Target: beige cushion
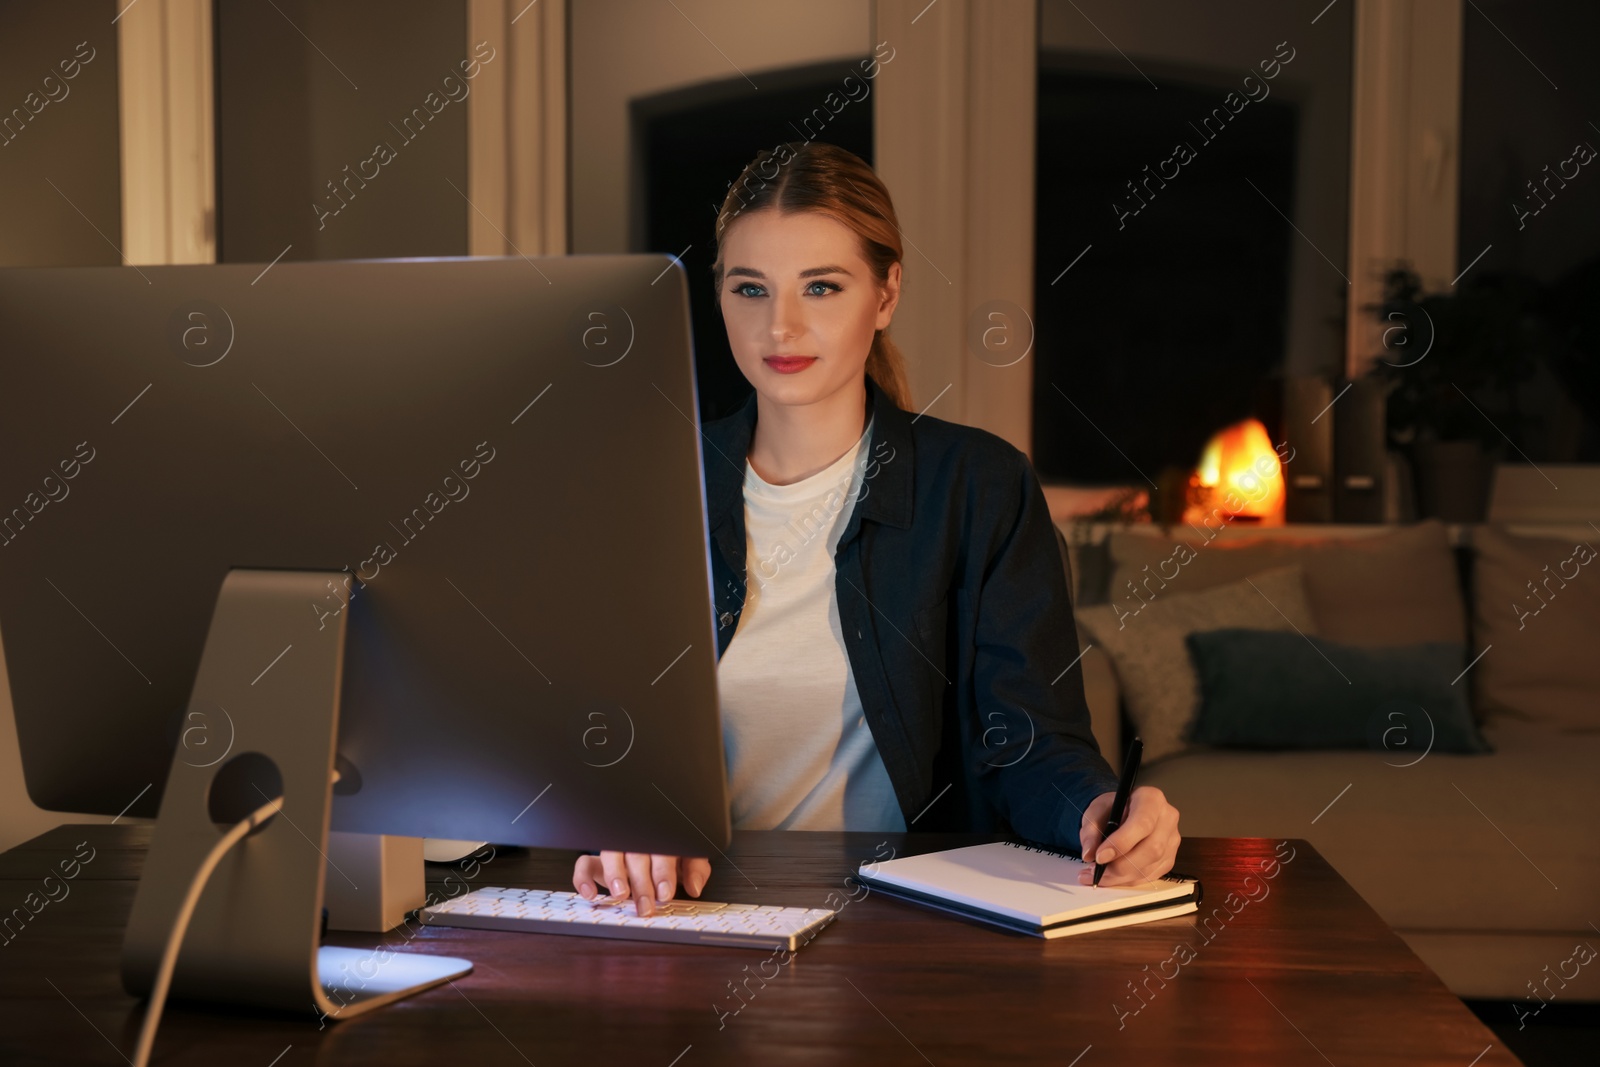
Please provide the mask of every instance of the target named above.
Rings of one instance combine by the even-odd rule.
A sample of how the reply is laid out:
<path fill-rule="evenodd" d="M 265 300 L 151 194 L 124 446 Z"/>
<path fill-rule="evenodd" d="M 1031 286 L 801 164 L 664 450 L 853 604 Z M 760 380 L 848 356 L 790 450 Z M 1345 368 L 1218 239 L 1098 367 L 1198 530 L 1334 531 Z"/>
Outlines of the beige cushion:
<path fill-rule="evenodd" d="M 1571 736 L 1545 725 L 1498 717 L 1485 724 L 1484 734 L 1497 750 L 1492 754 L 1427 753 L 1421 760 L 1389 750 L 1261 752 L 1199 748 L 1140 773 L 1140 782 L 1159 787 L 1179 813 L 1183 837 L 1307 838 L 1389 925 L 1403 931 L 1565 932 L 1599 941 L 1589 923 L 1600 922 L 1600 834 L 1593 833 L 1593 813 L 1600 808 L 1600 736 Z"/>
<path fill-rule="evenodd" d="M 1135 611 L 1118 605 L 1080 608 L 1076 615 L 1092 641 L 1112 659 L 1128 712 L 1142 740 L 1144 761 L 1154 761 L 1186 750 L 1184 734 L 1197 715 L 1201 698 L 1199 681 L 1184 639 L 1189 633 L 1231 627 L 1316 633 L 1316 622 L 1305 595 L 1302 573 L 1297 566 L 1262 571 L 1251 578 L 1192 593 L 1159 594 Z"/>
<path fill-rule="evenodd" d="M 1591 935 L 1583 933 L 1540 933 L 1460 930 L 1415 932 L 1399 929 L 1395 930 L 1419 958 L 1444 982 L 1451 992 L 1461 998 L 1505 1000 L 1523 999 L 1529 1008 L 1533 1005 L 1526 984 L 1535 974 L 1543 980 L 1549 973 L 1542 969 L 1549 966 L 1553 971 L 1569 967 L 1578 942 Z M 1574 980 L 1550 986 L 1571 1001 L 1600 1002 L 1600 969 L 1585 966 Z"/>
<path fill-rule="evenodd" d="M 1335 642 L 1369 646 L 1441 641 L 1467 642 L 1466 614 L 1454 558 L 1444 525 L 1430 520 L 1380 535 L 1317 539 L 1252 539 L 1229 527 L 1214 530 L 1183 528 L 1190 536 L 1173 539 L 1116 532 L 1110 538 L 1113 568 L 1109 599 L 1130 609 L 1138 605 L 1126 582 L 1144 583 L 1138 595 L 1166 580 L 1163 595 L 1204 589 L 1270 568 L 1296 564 L 1304 569 L 1306 594 L 1321 635 Z"/>
<path fill-rule="evenodd" d="M 1474 573 L 1475 628 L 1474 655 L 1484 653 L 1473 669 L 1475 701 L 1480 718 L 1501 715 L 1545 723 L 1568 733 L 1600 733 L 1600 561 L 1596 558 L 1600 537 L 1582 541 L 1518 537 L 1486 525 L 1473 534 L 1476 557 Z"/>

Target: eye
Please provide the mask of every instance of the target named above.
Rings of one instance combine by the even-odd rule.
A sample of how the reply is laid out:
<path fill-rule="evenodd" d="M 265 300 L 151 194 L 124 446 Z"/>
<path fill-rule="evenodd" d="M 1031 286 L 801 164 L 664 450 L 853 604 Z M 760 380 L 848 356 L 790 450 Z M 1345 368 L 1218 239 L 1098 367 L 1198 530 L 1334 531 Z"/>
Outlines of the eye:
<path fill-rule="evenodd" d="M 835 283 L 817 280 L 811 283 L 806 287 L 809 296 L 822 296 L 830 292 L 842 291 L 840 286 Z M 752 298 L 756 296 L 763 295 L 760 286 L 753 283 L 746 282 L 734 286 L 728 291 L 732 294 Z M 756 294 L 748 294 L 743 291 L 747 289 L 757 290 Z M 822 292 L 814 291 L 817 286 L 822 287 Z"/>

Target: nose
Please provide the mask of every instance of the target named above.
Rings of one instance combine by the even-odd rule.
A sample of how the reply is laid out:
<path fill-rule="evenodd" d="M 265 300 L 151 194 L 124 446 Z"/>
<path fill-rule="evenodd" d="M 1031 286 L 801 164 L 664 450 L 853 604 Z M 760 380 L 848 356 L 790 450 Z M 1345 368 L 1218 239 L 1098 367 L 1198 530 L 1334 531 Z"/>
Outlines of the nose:
<path fill-rule="evenodd" d="M 798 295 L 779 292 L 772 297 L 772 311 L 771 332 L 773 338 L 780 346 L 803 333 L 803 306 Z"/>

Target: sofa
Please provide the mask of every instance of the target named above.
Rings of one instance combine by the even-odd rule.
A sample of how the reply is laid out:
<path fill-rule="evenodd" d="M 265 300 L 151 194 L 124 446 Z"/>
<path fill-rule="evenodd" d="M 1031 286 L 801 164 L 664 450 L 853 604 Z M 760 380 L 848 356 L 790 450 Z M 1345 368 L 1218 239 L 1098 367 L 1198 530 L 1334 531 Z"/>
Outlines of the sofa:
<path fill-rule="evenodd" d="M 1073 575 L 1083 678 L 1097 741 L 1118 769 L 1131 731 L 1150 732 L 1138 782 L 1159 787 L 1179 810 L 1183 835 L 1306 838 L 1459 997 L 1524 1000 L 1530 1010 L 1548 1000 L 1600 1002 L 1600 965 L 1586 966 L 1600 942 L 1600 688 L 1600 565 L 1589 566 L 1600 530 L 1586 524 L 1568 528 L 1447 527 L 1435 521 L 1398 526 L 1180 526 L 1168 531 L 1154 525 L 1096 526 L 1058 521 Z M 1181 740 L 1154 719 L 1140 724 L 1128 696 L 1181 685 L 1158 677 L 1184 654 L 1161 653 L 1165 665 L 1142 662 L 1125 639 L 1165 602 L 1195 604 L 1242 579 L 1258 592 L 1298 574 L 1309 615 L 1284 640 L 1325 648 L 1399 649 L 1425 642 L 1458 641 L 1461 676 L 1436 691 L 1461 695 L 1487 751 L 1435 752 L 1417 735 L 1341 747 L 1263 747 Z M 1293 679 L 1271 708 L 1291 727 L 1314 703 Z M 1260 625 L 1285 631 L 1286 614 L 1261 596 Z M 1215 672 L 1196 690 L 1200 718 L 1218 681 Z M 1191 674 L 1199 646 L 1189 642 Z"/>

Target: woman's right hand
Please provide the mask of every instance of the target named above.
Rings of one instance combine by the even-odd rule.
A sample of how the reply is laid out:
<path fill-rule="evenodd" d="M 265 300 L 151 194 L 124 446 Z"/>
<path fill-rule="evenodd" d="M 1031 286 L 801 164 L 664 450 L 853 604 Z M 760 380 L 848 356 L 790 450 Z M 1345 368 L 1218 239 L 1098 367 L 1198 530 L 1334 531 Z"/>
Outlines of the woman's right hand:
<path fill-rule="evenodd" d="M 690 896 L 698 897 L 709 877 L 711 869 L 708 858 L 680 858 L 676 856 L 616 851 L 601 851 L 599 855 L 580 855 L 575 862 L 573 881 L 576 891 L 589 901 L 609 893 L 617 899 L 625 900 L 632 896 L 638 916 L 653 914 L 655 901 L 665 902 L 672 899 L 680 881 Z"/>

